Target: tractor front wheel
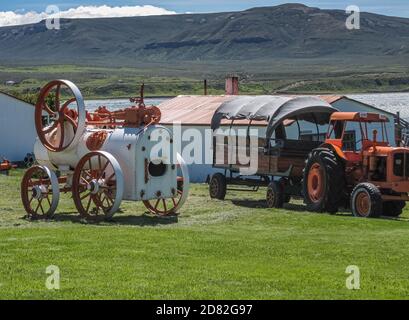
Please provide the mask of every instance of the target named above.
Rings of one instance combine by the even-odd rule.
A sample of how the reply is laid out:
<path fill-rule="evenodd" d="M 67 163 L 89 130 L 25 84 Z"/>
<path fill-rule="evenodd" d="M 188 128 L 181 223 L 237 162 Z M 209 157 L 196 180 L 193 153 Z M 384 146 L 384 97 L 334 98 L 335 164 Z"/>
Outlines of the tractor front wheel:
<path fill-rule="evenodd" d="M 382 213 L 382 202 L 381 193 L 378 188 L 374 185 L 370 183 L 361 183 L 356 186 L 352 192 L 351 197 L 351 207 L 353 215 L 357 217 L 379 217 Z"/>
<path fill-rule="evenodd" d="M 306 165 L 303 174 L 303 179 L 302 183 L 304 199 L 308 211 L 336 213 L 344 200 L 345 176 L 343 162 L 335 154 L 332 150 L 322 148 L 313 150 L 306 161 Z"/>

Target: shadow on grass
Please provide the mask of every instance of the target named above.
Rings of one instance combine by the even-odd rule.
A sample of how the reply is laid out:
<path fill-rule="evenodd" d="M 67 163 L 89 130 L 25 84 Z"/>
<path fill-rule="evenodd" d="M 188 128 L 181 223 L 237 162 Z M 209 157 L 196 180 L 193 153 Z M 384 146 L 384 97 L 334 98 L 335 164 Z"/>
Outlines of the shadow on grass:
<path fill-rule="evenodd" d="M 57 222 L 68 222 L 101 226 L 123 225 L 126 226 L 147 226 L 166 225 L 178 223 L 178 217 L 176 216 L 163 217 L 150 215 L 151 214 L 144 214 L 139 216 L 133 215 L 122 215 L 120 213 L 109 220 L 102 219 L 98 221 L 88 221 L 85 219 L 80 217 L 77 212 L 62 212 L 64 213 L 59 213 L 54 216 L 53 220 Z"/>
<path fill-rule="evenodd" d="M 249 199 L 240 199 L 242 200 L 235 199 L 231 199 L 231 203 L 238 206 L 248 208 L 267 208 L 266 201 L 263 199 L 259 200 Z M 290 203 L 285 203 L 282 209 L 297 212 L 304 213 L 308 212 L 306 206 L 306 205 L 298 203 Z M 327 214 L 335 216 L 356 218 L 351 213 L 350 209 L 346 208 L 339 208 L 339 210 L 336 214 L 322 213 L 323 214 Z M 376 219 L 381 219 L 395 221 L 409 221 L 409 218 L 403 217 L 397 217 L 381 216 Z M 316 213 L 319 214 L 321 213 Z"/>
<path fill-rule="evenodd" d="M 263 200 L 246 199 L 242 199 L 240 200 L 236 199 L 232 199 L 231 202 L 235 205 L 247 208 L 268 208 L 266 204 L 266 200 L 262 199 Z M 288 203 L 284 204 L 283 209 L 293 211 L 303 212 L 307 211 L 305 205 L 294 203 Z"/>

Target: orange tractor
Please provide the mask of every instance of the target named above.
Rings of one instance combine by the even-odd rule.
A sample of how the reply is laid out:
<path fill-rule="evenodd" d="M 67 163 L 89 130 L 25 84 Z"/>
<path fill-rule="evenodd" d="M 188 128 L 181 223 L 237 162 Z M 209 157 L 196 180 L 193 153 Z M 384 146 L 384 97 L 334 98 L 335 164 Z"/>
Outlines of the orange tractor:
<path fill-rule="evenodd" d="M 331 115 L 330 122 L 325 142 L 317 148 L 313 149 L 307 159 L 303 174 L 302 189 L 305 202 L 309 211 L 336 213 L 339 207 L 350 207 L 354 216 L 360 217 L 399 216 L 409 198 L 409 148 L 399 147 L 393 147 L 389 145 L 386 123 L 390 120 L 385 116 L 373 113 L 347 112 L 336 112 Z M 356 134 L 361 139 L 355 139 Z"/>

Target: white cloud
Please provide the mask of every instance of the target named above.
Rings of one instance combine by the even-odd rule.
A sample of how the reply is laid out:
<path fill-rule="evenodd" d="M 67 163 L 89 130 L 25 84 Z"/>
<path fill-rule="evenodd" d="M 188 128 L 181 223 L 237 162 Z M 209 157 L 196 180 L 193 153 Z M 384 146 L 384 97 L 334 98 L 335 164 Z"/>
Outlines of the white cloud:
<path fill-rule="evenodd" d="M 105 5 L 100 6 L 81 6 L 76 8 L 72 8 L 65 11 L 60 11 L 59 16 L 62 18 L 92 18 L 115 17 L 149 16 L 150 15 L 163 15 L 176 14 L 176 12 L 170 11 L 162 8 L 149 5 L 141 6 L 132 6 L 112 7 Z M 44 12 L 39 13 L 34 11 L 23 13 L 8 11 L 0 12 L 0 27 L 5 26 L 20 25 L 25 24 L 36 23 L 47 18 L 48 14 Z"/>

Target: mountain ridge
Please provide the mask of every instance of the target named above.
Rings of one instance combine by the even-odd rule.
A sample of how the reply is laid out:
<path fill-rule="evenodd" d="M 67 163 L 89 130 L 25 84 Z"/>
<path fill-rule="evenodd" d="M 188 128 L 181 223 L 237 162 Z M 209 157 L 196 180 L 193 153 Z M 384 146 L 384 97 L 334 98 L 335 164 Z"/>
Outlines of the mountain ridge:
<path fill-rule="evenodd" d="M 80 19 L 61 19 L 61 30 L 47 30 L 44 21 L 36 24 L 0 28 L 0 62 L 16 64 L 72 64 L 85 63 L 99 65 L 120 65 L 129 66 L 144 62 L 222 61 L 249 61 L 283 59 L 341 59 L 345 57 L 359 61 L 369 58 L 381 61 L 386 58 L 403 57 L 409 56 L 409 18 L 392 17 L 369 13 L 361 13 L 361 30 L 347 30 L 345 23 L 348 14 L 341 10 L 325 10 L 294 3 L 270 7 L 261 7 L 235 12 L 116 18 Z"/>

